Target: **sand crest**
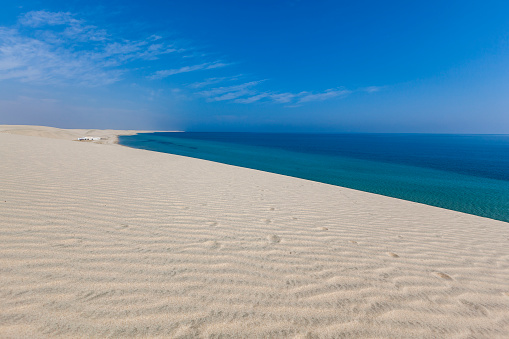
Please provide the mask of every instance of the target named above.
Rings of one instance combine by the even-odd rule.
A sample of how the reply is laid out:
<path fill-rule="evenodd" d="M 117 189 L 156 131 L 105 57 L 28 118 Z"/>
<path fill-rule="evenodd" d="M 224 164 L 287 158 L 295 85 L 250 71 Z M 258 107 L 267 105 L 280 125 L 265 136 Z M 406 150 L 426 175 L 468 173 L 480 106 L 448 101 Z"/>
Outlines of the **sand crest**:
<path fill-rule="evenodd" d="M 70 141 L 85 132 L 23 126 L 12 128 L 0 126 L 6 133 L 0 133 L 0 338 L 47 337 L 122 337 L 217 338 L 222 337 L 287 338 L 509 338 L 509 224 L 503 222 L 315 182 L 200 160 L 112 145 Z M 93 131 L 88 135 L 114 137 L 114 131 Z"/>

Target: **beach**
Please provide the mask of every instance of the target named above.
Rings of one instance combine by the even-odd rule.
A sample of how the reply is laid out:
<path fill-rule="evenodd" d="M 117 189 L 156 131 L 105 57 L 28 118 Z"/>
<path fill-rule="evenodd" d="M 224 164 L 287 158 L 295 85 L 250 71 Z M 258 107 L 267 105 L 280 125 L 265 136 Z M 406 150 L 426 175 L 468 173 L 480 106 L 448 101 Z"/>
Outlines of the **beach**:
<path fill-rule="evenodd" d="M 504 222 L 374 194 L 281 175 L 180 156 L 123 147 L 115 143 L 117 135 L 133 134 L 138 131 L 90 130 L 64 130 L 45 127 L 0 125 L 0 338 L 95 337 L 254 338 L 509 338 L 509 226 Z M 100 141 L 75 141 L 82 136 L 101 137 Z"/>

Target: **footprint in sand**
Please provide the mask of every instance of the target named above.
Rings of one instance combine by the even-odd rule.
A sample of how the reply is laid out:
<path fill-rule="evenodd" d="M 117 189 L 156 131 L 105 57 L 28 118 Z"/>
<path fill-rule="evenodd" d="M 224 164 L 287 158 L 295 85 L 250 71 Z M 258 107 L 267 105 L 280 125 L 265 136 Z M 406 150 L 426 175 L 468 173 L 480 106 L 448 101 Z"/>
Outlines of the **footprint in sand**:
<path fill-rule="evenodd" d="M 293 338 L 296 339 L 306 339 L 313 338 L 315 337 L 312 332 L 309 332 L 305 333 L 298 334 Z"/>
<path fill-rule="evenodd" d="M 52 245 L 54 247 L 67 248 L 71 247 L 78 246 L 83 242 L 81 239 L 74 238 L 70 238 L 68 239 L 64 239 L 59 241 L 59 242 Z"/>
<path fill-rule="evenodd" d="M 207 241 L 205 244 L 208 249 L 212 249 L 213 250 L 218 249 L 222 246 L 221 245 L 219 242 L 215 241 Z"/>
<path fill-rule="evenodd" d="M 387 252 L 387 256 L 388 255 L 395 258 L 399 258 L 399 255 L 396 254 L 392 252 Z"/>
<path fill-rule="evenodd" d="M 121 230 L 129 228 L 129 225 L 125 224 L 119 224 L 121 225 L 116 225 L 113 227 L 117 230 Z"/>
<path fill-rule="evenodd" d="M 488 310 L 484 307 L 475 303 L 462 299 L 463 300 L 459 300 L 459 303 L 465 306 L 471 310 L 472 312 L 480 314 L 486 316 L 490 315 L 489 314 Z"/>
<path fill-rule="evenodd" d="M 115 294 L 115 291 L 113 290 L 109 291 L 100 292 L 96 291 L 90 291 L 84 295 L 78 296 L 78 300 L 88 302 L 104 297 Z"/>
<path fill-rule="evenodd" d="M 436 276 L 446 280 L 453 280 L 450 276 L 444 273 L 440 272 L 434 272 L 433 274 Z"/>
<path fill-rule="evenodd" d="M 279 236 L 275 235 L 269 235 L 268 237 L 267 235 L 267 240 L 271 243 L 278 243 L 282 240 L 281 239 Z"/>

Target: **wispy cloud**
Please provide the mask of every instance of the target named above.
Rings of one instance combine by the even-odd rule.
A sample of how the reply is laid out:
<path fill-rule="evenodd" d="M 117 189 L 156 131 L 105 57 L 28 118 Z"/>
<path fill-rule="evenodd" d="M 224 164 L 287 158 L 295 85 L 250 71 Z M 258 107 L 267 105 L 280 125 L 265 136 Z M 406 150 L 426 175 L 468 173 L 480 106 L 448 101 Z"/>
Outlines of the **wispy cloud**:
<path fill-rule="evenodd" d="M 75 40 L 86 41 L 101 41 L 106 40 L 108 36 L 105 30 L 99 28 L 93 25 L 88 24 L 83 20 L 76 19 L 73 14 L 66 12 L 31 11 L 27 13 L 18 20 L 21 25 L 34 28 L 42 28 L 46 26 L 63 26 L 63 30 L 58 35 L 61 37 L 71 38 Z M 50 36 L 51 30 L 46 32 L 46 37 Z"/>
<path fill-rule="evenodd" d="M 220 83 L 230 81 L 234 81 L 238 80 L 241 76 L 242 75 L 235 75 L 237 76 L 225 77 L 220 77 L 208 78 L 203 81 L 193 83 L 188 85 L 189 88 L 197 89 L 201 88 Z"/>
<path fill-rule="evenodd" d="M 99 63 L 93 61 L 84 52 L 75 52 L 58 45 L 54 45 L 37 39 L 21 36 L 16 30 L 0 28 L 0 80 L 15 79 L 25 82 L 43 83 L 74 82 L 91 85 L 109 84 L 119 80 L 122 70 L 109 69 L 103 64 L 105 60 Z"/>
<path fill-rule="evenodd" d="M 205 63 L 189 66 L 185 66 L 178 68 L 174 69 L 162 70 L 156 72 L 152 75 L 147 78 L 151 79 L 161 79 L 172 75 L 200 70 L 205 70 L 219 68 L 224 67 L 229 65 L 227 63 L 219 62 L 215 62 L 211 63 Z"/>
<path fill-rule="evenodd" d="M 207 98 L 208 101 L 223 101 L 236 99 L 248 95 L 254 95 L 258 93 L 251 88 L 264 81 L 260 80 L 258 81 L 252 81 L 237 85 L 216 88 L 209 90 L 202 91 L 197 93 Z"/>
<path fill-rule="evenodd" d="M 104 30 L 81 19 L 77 19 L 73 14 L 65 12 L 34 11 L 27 13 L 19 18 L 18 25 L 13 27 L 0 27 L 0 80 L 13 79 L 28 83 L 39 84 L 72 84 L 94 86 L 111 84 L 122 79 L 122 75 L 129 71 L 128 62 L 139 60 L 156 60 L 167 54 L 183 52 L 183 48 L 178 47 L 174 42 L 168 42 L 160 36 L 153 35 L 141 40 L 131 40 L 109 34 Z M 219 64 L 210 63 L 208 67 L 219 67 Z"/>
<path fill-rule="evenodd" d="M 297 103 L 302 103 L 316 101 L 323 101 L 329 99 L 347 95 L 352 93 L 352 91 L 344 89 L 328 89 L 323 92 L 319 93 L 314 93 L 302 92 L 298 94 L 298 99 Z"/>
<path fill-rule="evenodd" d="M 261 100 L 270 96 L 270 94 L 268 93 L 263 93 L 259 94 L 245 98 L 235 100 L 236 103 L 240 103 L 247 104 L 256 102 Z"/>
<path fill-rule="evenodd" d="M 236 103 L 249 104 L 261 101 L 284 104 L 299 104 L 316 101 L 321 101 L 344 96 L 351 94 L 352 91 L 342 88 L 332 89 L 328 89 L 322 92 L 309 92 L 305 91 L 296 93 L 285 92 L 281 93 L 266 91 L 260 91 L 255 87 L 266 80 L 261 81 L 252 81 L 237 85 L 215 88 L 197 93 L 207 98 L 208 101 L 226 101 L 231 100 Z"/>
<path fill-rule="evenodd" d="M 169 41 L 165 37 L 153 34 L 143 39 L 132 40 L 110 32 L 80 18 L 75 14 L 67 12 L 32 11 L 20 17 L 17 25 L 10 27 L 0 27 L 0 81 L 9 79 L 34 84 L 102 86 L 120 81 L 130 72 L 135 69 L 142 72 L 141 78 L 152 80 L 161 79 L 179 74 L 194 72 L 208 76 L 203 80 L 188 84 L 183 82 L 178 90 L 181 97 L 192 98 L 200 97 L 209 102 L 229 102 L 241 104 L 267 103 L 283 104 L 289 107 L 344 97 L 354 92 L 344 88 L 332 88 L 320 92 L 312 91 L 288 92 L 267 88 L 265 80 L 249 80 L 243 75 L 230 76 L 222 74 L 218 77 L 219 70 L 234 64 L 212 59 L 210 54 L 204 53 L 191 46 L 182 47 L 175 41 Z M 356 90 L 371 93 L 379 91 L 384 87 L 371 86 Z M 160 58 L 160 63 L 149 63 Z M 155 81 L 153 86 L 161 86 Z M 161 66 L 163 60 L 166 66 Z"/>
<path fill-rule="evenodd" d="M 19 19 L 20 24 L 32 27 L 39 27 L 47 25 L 60 25 L 74 23 L 79 21 L 74 19 L 70 13 L 66 12 L 58 12 L 36 11 L 32 11 L 27 13 Z"/>
<path fill-rule="evenodd" d="M 277 93 L 271 95 L 271 99 L 278 103 L 288 103 L 292 102 L 294 98 L 298 96 L 297 94 L 291 93 Z"/>
<path fill-rule="evenodd" d="M 384 89 L 386 87 L 384 86 L 370 86 L 360 89 L 365 92 L 372 93 L 378 92 Z"/>

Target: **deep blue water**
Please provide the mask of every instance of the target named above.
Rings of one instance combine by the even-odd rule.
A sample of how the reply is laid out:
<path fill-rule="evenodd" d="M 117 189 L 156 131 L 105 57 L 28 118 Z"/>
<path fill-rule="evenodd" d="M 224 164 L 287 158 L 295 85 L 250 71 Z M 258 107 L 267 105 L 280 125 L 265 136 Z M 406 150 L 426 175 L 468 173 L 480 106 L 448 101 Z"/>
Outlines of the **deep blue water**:
<path fill-rule="evenodd" d="M 265 133 L 208 133 L 187 132 L 183 133 L 146 133 L 133 136 L 120 136 L 119 141 L 121 145 L 209 160 L 312 180 L 427 204 L 509 222 L 509 135 L 447 135 L 425 134 L 299 134 Z"/>

